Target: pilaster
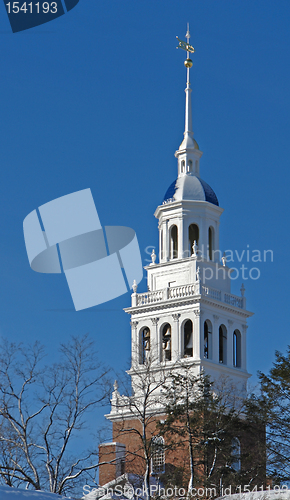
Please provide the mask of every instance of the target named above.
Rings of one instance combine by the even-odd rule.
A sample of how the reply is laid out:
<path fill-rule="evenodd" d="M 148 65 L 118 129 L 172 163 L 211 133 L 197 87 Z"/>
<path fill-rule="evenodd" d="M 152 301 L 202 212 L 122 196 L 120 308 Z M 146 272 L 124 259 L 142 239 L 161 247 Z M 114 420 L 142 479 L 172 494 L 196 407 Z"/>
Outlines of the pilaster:
<path fill-rule="evenodd" d="M 229 319 L 228 322 L 227 342 L 227 366 L 232 367 L 233 367 L 233 324 L 234 322 L 233 321 Z"/>
<path fill-rule="evenodd" d="M 140 357 L 140 339 L 138 339 L 138 335 L 137 331 L 138 321 L 131 321 L 131 335 L 132 355 L 132 365 L 134 365 L 138 364 Z"/>
<path fill-rule="evenodd" d="M 203 359 L 203 353 L 201 357 L 201 345 L 203 346 L 203 342 L 201 343 L 201 330 L 200 326 L 201 312 L 200 310 L 194 310 L 195 317 L 194 324 L 194 338 L 193 347 L 194 345 L 193 352 L 193 358 L 196 359 Z"/>
<path fill-rule="evenodd" d="M 178 258 L 181 259 L 184 257 L 183 238 L 183 221 L 181 217 L 180 218 L 178 222 Z"/>
<path fill-rule="evenodd" d="M 214 321 L 213 325 L 212 340 L 212 358 L 213 362 L 218 363 L 219 363 L 219 325 L 218 320 L 219 322 L 219 316 L 215 314 L 213 316 Z"/>
<path fill-rule="evenodd" d="M 181 333 L 179 330 L 179 319 L 181 315 L 179 313 L 175 314 L 171 314 L 174 321 L 172 335 L 172 360 L 175 361 L 181 358 Z"/>
<path fill-rule="evenodd" d="M 152 337 L 151 348 L 152 362 L 155 363 L 159 363 L 161 359 L 160 340 L 160 336 L 158 333 L 158 326 L 159 318 L 157 317 L 153 317 L 155 318 L 151 318 L 152 326 Z"/>
<path fill-rule="evenodd" d="M 247 369 L 246 355 L 247 337 L 247 330 L 248 326 L 247 324 L 243 324 L 242 326 L 241 339 L 241 368 L 245 370 Z"/>

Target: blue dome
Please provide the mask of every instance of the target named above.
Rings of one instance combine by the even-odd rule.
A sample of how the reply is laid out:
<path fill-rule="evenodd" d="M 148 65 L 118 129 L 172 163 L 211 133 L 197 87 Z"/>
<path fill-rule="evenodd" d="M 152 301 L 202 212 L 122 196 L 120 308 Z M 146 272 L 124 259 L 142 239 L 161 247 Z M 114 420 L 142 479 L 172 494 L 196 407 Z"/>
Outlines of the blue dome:
<path fill-rule="evenodd" d="M 185 175 L 178 178 L 170 185 L 164 197 L 163 203 L 169 201 L 169 200 L 174 201 L 188 200 L 197 201 L 206 201 L 215 205 L 219 207 L 219 203 L 216 195 L 212 188 L 204 181 L 200 178 L 194 175 Z"/>

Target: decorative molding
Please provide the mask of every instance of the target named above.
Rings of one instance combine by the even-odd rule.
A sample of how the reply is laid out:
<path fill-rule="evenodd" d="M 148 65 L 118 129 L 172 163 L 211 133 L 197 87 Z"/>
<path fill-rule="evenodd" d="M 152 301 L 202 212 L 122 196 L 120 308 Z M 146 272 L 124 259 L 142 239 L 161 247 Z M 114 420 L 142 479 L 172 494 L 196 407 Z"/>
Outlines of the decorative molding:
<path fill-rule="evenodd" d="M 155 317 L 156 318 L 151 318 L 152 323 L 153 325 L 157 325 L 159 320 L 159 318 Z"/>
<path fill-rule="evenodd" d="M 203 313 L 199 310 L 194 310 L 195 315 L 196 317 L 200 317 L 202 314 Z"/>
<path fill-rule="evenodd" d="M 172 314 L 173 320 L 177 322 L 178 322 L 181 315 L 180 313 L 174 313 L 176 314 Z"/>
<path fill-rule="evenodd" d="M 233 325 L 234 321 L 229 319 L 228 322 L 229 326 L 231 327 Z"/>
<path fill-rule="evenodd" d="M 161 302 L 159 304 L 149 305 L 136 306 L 125 308 L 124 311 L 132 315 L 136 315 L 143 314 L 142 315 L 149 313 L 155 313 L 158 311 L 162 312 L 168 309 L 173 309 L 180 308 L 181 304 L 183 306 L 199 304 L 203 303 L 208 304 L 213 307 L 219 311 L 222 311 L 234 313 L 236 316 L 245 319 L 252 316 L 252 313 L 249 314 L 245 309 L 238 309 L 230 306 L 223 303 L 217 303 L 208 299 L 207 300 L 204 296 L 200 299 L 199 295 L 198 297 L 187 300 L 183 298 L 175 301 L 173 300 Z"/>
<path fill-rule="evenodd" d="M 132 328 L 135 328 L 136 330 L 138 323 L 138 321 L 131 321 L 130 323 Z"/>
<path fill-rule="evenodd" d="M 242 323 L 242 327 L 243 333 L 246 333 L 248 326 L 249 325 L 243 324 Z"/>
<path fill-rule="evenodd" d="M 214 314 L 213 317 L 215 322 L 217 322 L 219 320 L 219 316 Z"/>

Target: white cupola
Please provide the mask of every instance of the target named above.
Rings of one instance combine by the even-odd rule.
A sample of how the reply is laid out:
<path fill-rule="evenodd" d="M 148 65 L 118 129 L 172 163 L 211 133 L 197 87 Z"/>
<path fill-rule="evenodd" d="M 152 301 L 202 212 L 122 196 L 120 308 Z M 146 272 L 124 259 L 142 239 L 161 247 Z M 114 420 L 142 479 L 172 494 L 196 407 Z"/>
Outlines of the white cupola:
<path fill-rule="evenodd" d="M 213 261 L 220 260 L 218 252 L 219 246 L 219 220 L 223 210 L 220 206 L 214 190 L 200 177 L 200 159 L 202 155 L 197 143 L 193 136 L 192 125 L 191 89 L 190 84 L 190 70 L 192 63 L 188 53 L 195 51 L 189 44 L 190 35 L 188 30 L 186 34 L 187 43 L 180 41 L 179 46 L 187 51 L 187 57 L 185 65 L 187 69 L 187 79 L 185 91 L 185 123 L 184 138 L 175 154 L 178 162 L 178 172 L 177 179 L 171 184 L 166 192 L 162 205 L 157 208 L 155 215 L 159 220 L 159 233 L 160 237 L 159 258 L 160 263 L 190 257 L 193 252 L 192 248 L 195 240 L 199 250 L 199 255 L 208 260 Z"/>

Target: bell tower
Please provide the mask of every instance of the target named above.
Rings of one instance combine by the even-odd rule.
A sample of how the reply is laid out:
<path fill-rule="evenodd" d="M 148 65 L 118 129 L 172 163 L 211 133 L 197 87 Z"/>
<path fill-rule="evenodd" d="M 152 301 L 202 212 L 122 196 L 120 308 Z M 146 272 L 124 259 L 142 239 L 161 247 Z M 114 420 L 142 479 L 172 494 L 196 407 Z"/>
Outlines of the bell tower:
<path fill-rule="evenodd" d="M 175 155 L 177 159 L 177 178 L 167 190 L 162 204 L 157 207 L 155 215 L 159 222 L 159 263 L 153 250 L 151 264 L 146 267 L 148 291 L 144 293 L 137 293 L 137 285 L 133 286 L 132 305 L 125 311 L 131 315 L 132 335 L 132 364 L 136 368 L 131 372 L 133 388 L 137 365 L 141 370 L 148 353 L 154 351 L 155 365 L 171 366 L 178 361 L 179 365 L 191 363 L 195 375 L 202 370 L 214 379 L 223 375 L 231 379 L 239 392 L 245 392 L 248 376 L 246 361 L 246 348 L 247 318 L 253 314 L 246 310 L 246 301 L 243 285 L 240 297 L 231 293 L 231 271 L 219 248 L 219 234 L 220 218 L 223 212 L 215 192 L 200 176 L 200 159 L 202 155 L 192 130 L 190 71 L 193 63 L 189 56 L 194 53 L 194 49 L 190 44 L 189 28 L 186 34 L 186 43 L 178 39 L 179 47 L 187 52 L 185 63 L 187 77 L 185 92 L 185 122 L 184 137 Z"/>
<path fill-rule="evenodd" d="M 200 161 L 202 154 L 192 132 L 190 70 L 193 64 L 189 56 L 195 52 L 190 43 L 189 28 L 186 34 L 186 43 L 178 39 L 179 47 L 187 52 L 185 63 L 187 75 L 185 93 L 185 126 L 183 139 L 175 155 L 177 159 L 177 177 L 167 190 L 162 203 L 156 208 L 155 215 L 158 221 L 159 237 L 159 251 L 151 255 L 152 261 L 147 267 L 147 292 L 137 294 L 137 285 L 134 281 L 131 306 L 124 310 L 131 316 L 132 341 L 131 368 L 128 373 L 131 377 L 133 398 L 142 401 L 141 384 L 148 368 L 156 381 L 157 402 L 154 407 L 155 415 L 162 417 L 163 407 L 162 385 L 158 386 L 158 380 L 168 376 L 172 370 L 183 370 L 186 366 L 195 376 L 203 371 L 214 380 L 224 377 L 231 381 L 233 389 L 240 395 L 246 394 L 248 377 L 246 353 L 247 319 L 253 314 L 246 309 L 245 288 L 241 285 L 241 296 L 231 294 L 231 271 L 219 247 L 219 236 L 220 218 L 223 212 L 215 192 L 200 176 Z M 113 422 L 113 436 L 115 441 L 121 439 L 122 443 L 114 442 L 106 445 L 110 453 L 117 457 L 116 447 L 126 445 L 126 449 L 135 451 L 134 440 L 129 431 L 136 425 L 130 404 L 130 396 L 121 396 L 116 383 L 112 397 L 111 413 L 105 416 Z M 105 465 L 101 470 L 107 480 L 114 478 L 115 471 L 105 475 L 107 469 Z M 120 432 L 120 426 L 126 424 L 129 428 L 127 437 Z M 102 444 L 102 453 L 106 450 Z"/>

